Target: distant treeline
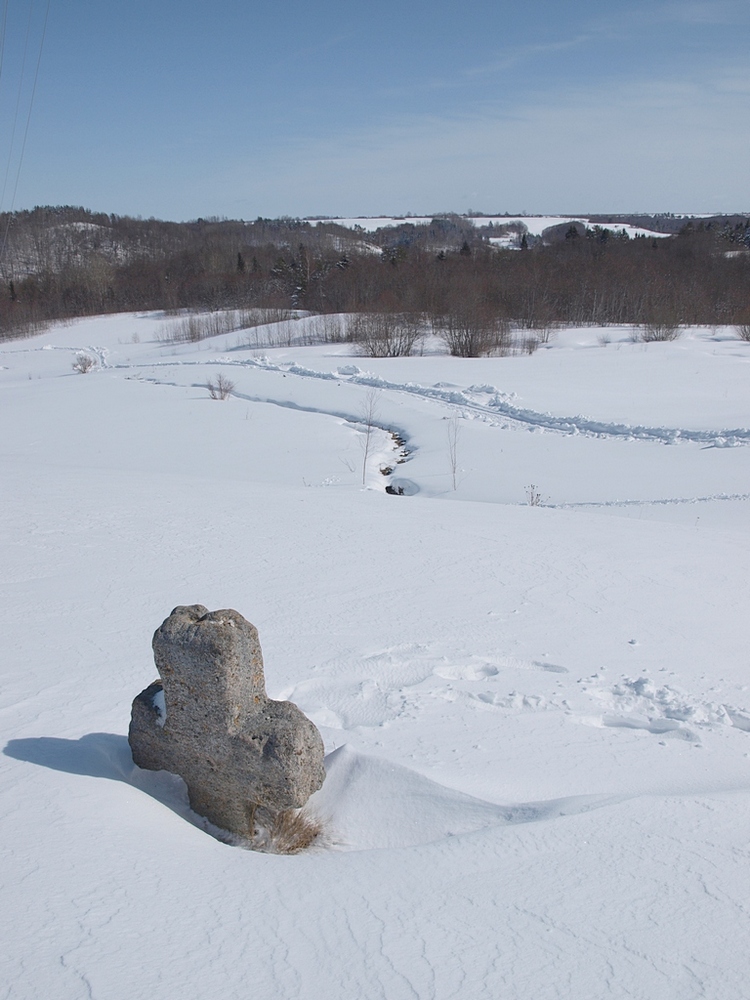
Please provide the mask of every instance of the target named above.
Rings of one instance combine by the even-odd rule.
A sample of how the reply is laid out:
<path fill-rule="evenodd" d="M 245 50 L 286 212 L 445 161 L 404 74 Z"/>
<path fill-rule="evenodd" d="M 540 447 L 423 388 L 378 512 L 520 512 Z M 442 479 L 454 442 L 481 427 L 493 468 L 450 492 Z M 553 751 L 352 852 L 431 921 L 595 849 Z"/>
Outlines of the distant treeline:
<path fill-rule="evenodd" d="M 750 322 L 750 220 L 740 215 L 688 220 L 672 216 L 597 217 L 590 226 L 560 224 L 541 237 L 532 237 L 517 223 L 478 226 L 461 216 L 444 216 L 420 226 L 409 221 L 371 233 L 326 223 L 288 218 L 248 222 L 214 219 L 177 223 L 109 215 L 72 207 L 46 208 L 0 215 L 0 338 L 24 333 L 49 320 L 117 311 L 248 308 L 303 309 L 321 313 L 362 312 L 421 316 L 442 327 L 460 317 L 491 325 L 513 324 L 528 329 L 545 329 L 555 324 L 726 324 Z M 628 239 L 616 227 L 628 223 L 674 235 Z M 505 241 L 507 249 L 491 244 L 491 239 Z"/>

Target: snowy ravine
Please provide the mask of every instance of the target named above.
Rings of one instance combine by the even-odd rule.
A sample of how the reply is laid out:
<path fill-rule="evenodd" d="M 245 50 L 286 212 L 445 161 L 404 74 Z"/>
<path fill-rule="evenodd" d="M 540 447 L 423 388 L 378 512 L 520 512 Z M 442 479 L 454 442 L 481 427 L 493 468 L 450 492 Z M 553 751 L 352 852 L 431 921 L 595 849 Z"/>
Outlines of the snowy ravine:
<path fill-rule="evenodd" d="M 429 342 L 422 357 L 377 360 L 357 357 L 350 345 L 276 348 L 272 330 L 220 337 L 187 346 L 157 341 L 164 317 L 127 315 L 82 320 L 0 347 L 2 633 L 0 999 L 172 1000 L 174 996 L 318 1000 L 556 1000 L 744 998 L 750 981 L 750 645 L 746 612 L 750 558 L 750 347 L 727 330 L 694 329 L 669 344 L 632 344 L 629 329 L 562 331 L 530 357 L 451 359 Z M 260 629 L 270 696 L 293 700 L 318 724 L 326 742 L 328 778 L 312 804 L 326 826 L 325 841 L 307 854 L 282 858 L 222 844 L 189 809 L 181 780 L 134 768 L 126 739 L 131 699 L 155 677 L 150 635 L 175 604 L 235 607 Z M 229 400 L 213 401 L 204 387 L 219 371 L 236 384 Z M 374 421 L 363 469 L 367 395 L 374 390 Z M 98 362 L 86 376 L 71 370 L 81 349 Z M 456 489 L 447 445 L 456 434 Z M 412 495 L 388 496 L 387 482 Z"/>

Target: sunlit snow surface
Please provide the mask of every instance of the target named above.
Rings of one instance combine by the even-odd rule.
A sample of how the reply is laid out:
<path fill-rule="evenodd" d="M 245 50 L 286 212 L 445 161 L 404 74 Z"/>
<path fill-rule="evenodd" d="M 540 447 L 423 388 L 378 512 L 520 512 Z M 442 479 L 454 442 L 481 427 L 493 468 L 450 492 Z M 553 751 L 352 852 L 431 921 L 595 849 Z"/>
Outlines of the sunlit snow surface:
<path fill-rule="evenodd" d="M 597 224 L 582 216 L 486 216 L 462 217 L 463 221 L 479 227 L 492 226 L 498 227 L 520 223 L 531 236 L 541 236 L 545 229 L 566 223 L 578 222 L 592 227 Z M 402 218 L 384 217 L 334 218 L 320 221 L 328 223 L 334 223 L 351 229 L 356 228 L 369 232 L 374 232 L 379 229 L 408 225 L 429 225 L 432 221 L 432 216 L 416 217 L 411 216 Z M 615 231 L 627 233 L 629 237 L 639 236 L 662 237 L 670 235 L 626 224 L 610 224 L 608 228 Z M 502 238 L 489 240 L 494 243 L 502 244 Z"/>
<path fill-rule="evenodd" d="M 750 671 L 747 620 L 750 490 L 749 347 L 727 330 L 695 329 L 669 344 L 633 344 L 628 328 L 562 330 L 530 357 L 450 359 L 428 340 L 423 357 L 387 360 L 357 358 L 349 345 L 277 347 L 310 339 L 315 319 L 181 346 L 158 342 L 162 316 L 120 316 L 76 322 L 0 348 L 0 473 L 3 490 L 0 817 L 3 844 L 0 998 L 216 998 L 562 1000 L 744 997 L 750 972 Z M 329 778 L 310 805 L 327 826 L 323 843 L 303 856 L 283 857 L 247 852 L 218 840 L 188 808 L 180 779 L 134 768 L 126 739 L 131 699 L 155 678 L 150 636 L 174 605 L 236 607 L 260 629 L 270 695 L 294 700 L 322 728 Z M 227 402 L 210 400 L 205 383 L 221 371 L 236 387 Z M 364 409 L 375 389 L 376 421 L 363 471 Z M 81 349 L 97 358 L 96 370 L 80 376 L 70 366 Z M 449 456 L 449 430 L 457 426 L 456 490 Z M 391 481 L 409 484 L 410 497 L 385 494 Z"/>

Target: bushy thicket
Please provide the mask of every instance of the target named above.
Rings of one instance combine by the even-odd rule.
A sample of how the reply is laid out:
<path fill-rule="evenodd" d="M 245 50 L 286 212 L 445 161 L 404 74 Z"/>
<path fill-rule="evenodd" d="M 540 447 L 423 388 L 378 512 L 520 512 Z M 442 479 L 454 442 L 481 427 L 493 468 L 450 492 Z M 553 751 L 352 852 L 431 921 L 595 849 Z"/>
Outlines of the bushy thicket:
<path fill-rule="evenodd" d="M 384 339 L 400 353 L 414 333 L 413 316 L 426 318 L 456 353 L 484 353 L 488 346 L 501 351 L 511 325 L 541 332 L 558 323 L 589 324 L 632 323 L 647 329 L 670 329 L 683 324 L 747 324 L 750 320 L 750 221 L 738 217 L 690 222 L 671 237 L 626 239 L 607 228 L 561 227 L 546 240 L 521 237 L 520 227 L 515 227 L 519 249 L 499 249 L 487 241 L 504 229 L 478 229 L 459 216 L 436 219 L 426 226 L 409 222 L 372 234 L 348 230 L 335 224 L 289 219 L 244 222 L 212 219 L 175 223 L 98 214 L 75 208 L 40 209 L 0 216 L 0 228 L 9 234 L 0 269 L 0 337 L 31 332 L 50 319 L 131 310 L 305 309 L 321 313 L 369 313 L 391 318 L 354 328 L 365 352 L 376 351 Z M 669 227 L 677 229 L 677 220 L 668 217 Z"/>

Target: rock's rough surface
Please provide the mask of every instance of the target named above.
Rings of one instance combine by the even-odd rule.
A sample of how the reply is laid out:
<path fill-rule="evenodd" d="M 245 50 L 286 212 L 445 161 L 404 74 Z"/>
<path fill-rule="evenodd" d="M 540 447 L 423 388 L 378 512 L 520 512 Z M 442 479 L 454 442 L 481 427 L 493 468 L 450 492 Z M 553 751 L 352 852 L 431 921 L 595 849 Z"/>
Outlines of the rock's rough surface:
<path fill-rule="evenodd" d="M 176 607 L 154 635 L 153 646 L 156 665 L 161 678 L 139 694 L 133 702 L 129 741 L 135 763 L 142 768 L 175 772 L 186 781 L 192 808 L 216 825 L 241 836 L 253 836 L 257 821 L 266 824 L 286 810 L 300 808 L 324 782 L 323 742 L 315 725 L 291 702 L 269 700 L 266 694 L 261 650 L 256 628 L 234 610 L 209 611 L 201 605 Z"/>

